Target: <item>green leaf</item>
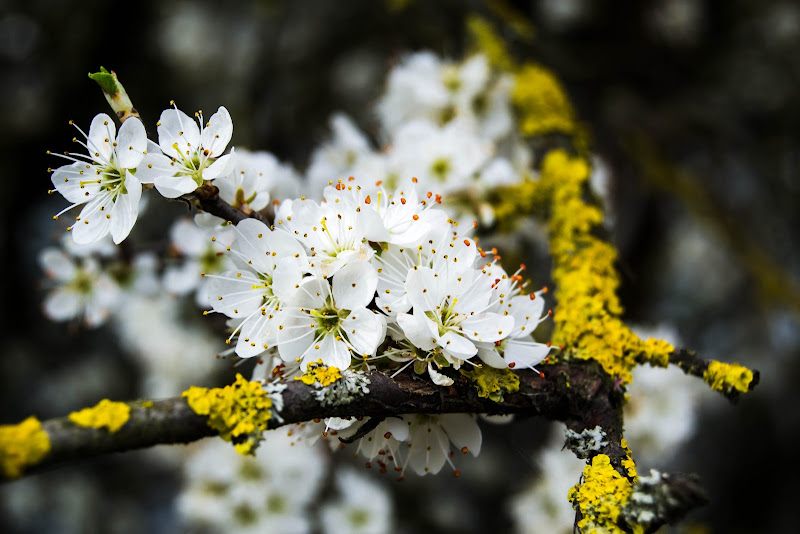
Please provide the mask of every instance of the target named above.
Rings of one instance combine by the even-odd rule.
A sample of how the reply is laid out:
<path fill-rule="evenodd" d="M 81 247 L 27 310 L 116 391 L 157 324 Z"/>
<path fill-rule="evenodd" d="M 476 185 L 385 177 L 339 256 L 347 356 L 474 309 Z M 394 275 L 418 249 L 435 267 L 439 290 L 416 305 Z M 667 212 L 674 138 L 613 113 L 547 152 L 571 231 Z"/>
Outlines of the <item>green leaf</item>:
<path fill-rule="evenodd" d="M 89 78 L 97 82 L 105 94 L 113 96 L 121 90 L 115 73 L 109 71 L 101 66 L 100 68 L 100 72 L 92 73 L 88 74 Z"/>

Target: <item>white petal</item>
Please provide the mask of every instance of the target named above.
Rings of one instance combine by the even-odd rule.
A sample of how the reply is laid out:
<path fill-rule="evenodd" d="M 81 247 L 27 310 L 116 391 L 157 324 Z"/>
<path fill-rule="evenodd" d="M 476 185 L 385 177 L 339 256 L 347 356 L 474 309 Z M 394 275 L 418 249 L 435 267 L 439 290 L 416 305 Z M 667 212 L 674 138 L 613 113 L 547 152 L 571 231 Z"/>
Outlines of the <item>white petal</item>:
<path fill-rule="evenodd" d="M 211 304 L 214 310 L 232 318 L 244 318 L 261 307 L 264 299 L 264 290 L 252 287 L 263 285 L 252 272 L 244 271 L 228 271 L 217 277 L 209 277 L 208 291 L 211 298 Z"/>
<path fill-rule="evenodd" d="M 39 261 L 46 272 L 47 276 L 60 280 L 71 280 L 76 275 L 77 269 L 72 259 L 60 249 L 48 248 L 40 253 Z"/>
<path fill-rule="evenodd" d="M 48 295 L 44 302 L 44 312 L 51 320 L 58 321 L 66 320 L 78 316 L 81 311 L 82 300 L 80 295 L 74 291 L 58 288 Z"/>
<path fill-rule="evenodd" d="M 454 383 L 453 379 L 433 369 L 432 363 L 429 363 L 427 368 L 429 375 L 434 383 L 441 386 L 450 386 Z"/>
<path fill-rule="evenodd" d="M 87 163 L 80 162 L 76 162 L 72 164 L 63 166 L 55 170 L 51 176 L 51 180 L 56 190 L 70 202 L 77 204 L 81 204 L 87 202 L 99 189 L 99 185 L 96 181 L 95 167 Z"/>
<path fill-rule="evenodd" d="M 511 339 L 504 342 L 504 350 L 503 354 L 506 361 L 510 366 L 512 363 L 515 369 L 522 369 L 534 367 L 542 361 L 547 355 L 550 352 L 551 348 L 544 344 L 531 341 L 524 341 Z"/>
<path fill-rule="evenodd" d="M 149 146 L 148 153 L 143 156 L 136 169 L 135 173 L 138 180 L 142 183 L 153 183 L 157 178 L 173 176 L 181 169 L 174 161 L 162 154 L 158 146 L 151 142 Z M 154 146 L 156 151 L 152 150 Z"/>
<path fill-rule="evenodd" d="M 468 359 L 477 354 L 477 349 L 473 343 L 466 338 L 452 331 L 451 330 L 437 340 L 439 344 L 444 350 L 457 358 L 464 360 Z"/>
<path fill-rule="evenodd" d="M 337 367 L 341 370 L 348 368 L 351 362 L 351 354 L 344 342 L 336 340 L 333 335 L 326 335 L 319 344 L 315 344 L 313 348 L 309 348 L 304 357 L 303 369 L 308 362 L 312 362 L 321 358 L 325 365 Z"/>
<path fill-rule="evenodd" d="M 139 202 L 142 191 L 142 186 L 133 174 L 126 170 L 125 187 L 128 193 L 120 193 L 116 200 L 110 214 L 110 231 L 115 244 L 119 244 L 128 236 L 138 217 Z"/>
<path fill-rule="evenodd" d="M 268 315 L 263 315 L 256 313 L 244 321 L 240 331 L 236 349 L 236 354 L 241 357 L 246 358 L 256 356 L 262 353 L 266 350 L 265 345 L 269 346 L 277 342 L 277 328 L 278 322 L 274 316 L 271 320 Z"/>
<path fill-rule="evenodd" d="M 233 126 L 231 117 L 227 109 L 221 106 L 210 118 L 208 124 L 203 130 L 201 136 L 201 145 L 204 150 L 209 150 L 209 157 L 219 157 L 225 150 L 232 137 Z"/>
<path fill-rule="evenodd" d="M 532 301 L 529 296 L 517 296 L 511 299 L 508 307 L 510 314 L 515 320 L 514 332 L 516 337 L 523 337 L 533 333 L 539 323 L 544 311 L 545 300 L 541 295 L 537 295 Z"/>
<path fill-rule="evenodd" d="M 278 336 L 278 343 L 279 353 L 282 359 L 287 362 L 294 362 L 303 355 L 314 342 L 315 334 L 315 329 L 312 318 L 306 313 L 302 312 L 297 308 L 286 310 L 279 325 Z"/>
<path fill-rule="evenodd" d="M 411 445 L 408 452 L 408 462 L 419 476 L 427 473 L 436 474 L 443 466 L 450 448 L 447 437 L 436 419 L 417 416 L 412 426 Z"/>
<path fill-rule="evenodd" d="M 491 367 L 499 369 L 503 369 L 508 367 L 507 361 L 501 357 L 493 343 L 484 345 L 478 344 L 478 356 L 483 362 Z"/>
<path fill-rule="evenodd" d="M 464 334 L 471 339 L 478 341 L 489 342 L 494 342 L 508 337 L 511 333 L 515 323 L 513 316 L 487 312 L 468 317 L 461 325 Z"/>
<path fill-rule="evenodd" d="M 432 336 L 427 326 L 419 316 L 415 314 L 399 313 L 397 316 L 397 322 L 405 335 L 413 345 L 423 350 L 432 350 L 436 345 L 436 340 Z"/>
<path fill-rule="evenodd" d="M 133 169 L 140 163 L 147 148 L 147 138 L 144 126 L 140 120 L 136 117 L 130 117 L 121 126 L 117 140 L 117 145 L 115 149 L 117 157 L 117 164 L 120 169 Z"/>
<path fill-rule="evenodd" d="M 482 441 L 482 435 L 480 429 L 474 416 L 469 414 L 445 414 L 440 416 L 440 422 L 452 443 L 459 449 L 466 447 L 473 456 L 477 456 L 480 452 Z"/>
<path fill-rule="evenodd" d="M 406 292 L 415 312 L 435 311 L 446 295 L 445 289 L 444 277 L 439 277 L 432 269 L 425 267 L 418 268 L 409 270 L 405 284 Z"/>
<path fill-rule="evenodd" d="M 197 188 L 197 184 L 191 176 L 162 176 L 156 178 L 154 181 L 155 186 L 161 195 L 167 198 L 176 198 L 184 194 L 191 193 Z"/>
<path fill-rule="evenodd" d="M 271 286 L 273 293 L 283 305 L 296 305 L 295 297 L 298 293 L 300 283 L 306 270 L 301 262 L 292 257 L 290 258 L 283 258 L 272 273 L 272 284 Z"/>
<path fill-rule="evenodd" d="M 306 277 L 301 284 L 296 294 L 295 305 L 308 310 L 321 308 L 330 294 L 330 286 L 327 281 L 320 278 L 312 277 Z"/>
<path fill-rule="evenodd" d="M 106 113 L 101 113 L 94 117 L 90 126 L 87 142 L 89 153 L 93 160 L 104 165 L 110 163 L 112 154 L 112 144 L 115 140 L 116 128 L 114 121 Z"/>
<path fill-rule="evenodd" d="M 241 253 L 242 260 L 246 259 L 250 261 L 253 268 L 260 272 L 268 275 L 272 272 L 275 261 L 269 256 L 268 245 L 268 239 L 272 231 L 263 223 L 255 219 L 250 218 L 243 220 L 237 224 L 235 229 L 236 237 L 236 241 L 231 248 Z M 239 258 L 239 255 L 234 255 L 234 258 Z"/>
<path fill-rule="evenodd" d="M 386 328 L 385 318 L 363 307 L 352 311 L 347 318 L 342 321 L 341 326 L 349 343 L 352 345 L 354 351 L 358 356 L 373 355 L 385 338 Z"/>
<path fill-rule="evenodd" d="M 374 267 L 368 262 L 361 260 L 357 260 L 349 262 L 335 274 L 332 281 L 334 302 L 337 308 L 348 310 L 365 307 L 371 303 L 375 295 L 378 281 L 378 276 Z"/>
<path fill-rule="evenodd" d="M 110 213 L 113 206 L 112 198 L 110 193 L 104 192 L 93 198 L 82 210 L 80 214 L 80 220 L 77 220 L 73 226 L 72 233 L 74 241 L 79 244 L 93 243 L 101 239 L 109 232 L 110 226 L 110 220 L 105 216 Z"/>
<path fill-rule="evenodd" d="M 409 425 L 402 418 L 390 417 L 384 421 L 388 428 L 388 430 L 397 441 L 404 441 L 408 438 L 409 432 Z"/>
<path fill-rule="evenodd" d="M 164 153 L 174 158 L 183 159 L 200 149 L 200 132 L 196 122 L 180 110 L 170 108 L 162 112 L 157 129 L 159 140 L 159 146 Z"/>
<path fill-rule="evenodd" d="M 204 169 L 202 175 L 204 180 L 213 180 L 223 175 L 227 171 L 231 156 L 232 155 L 224 155 L 215 161 L 210 165 Z"/>

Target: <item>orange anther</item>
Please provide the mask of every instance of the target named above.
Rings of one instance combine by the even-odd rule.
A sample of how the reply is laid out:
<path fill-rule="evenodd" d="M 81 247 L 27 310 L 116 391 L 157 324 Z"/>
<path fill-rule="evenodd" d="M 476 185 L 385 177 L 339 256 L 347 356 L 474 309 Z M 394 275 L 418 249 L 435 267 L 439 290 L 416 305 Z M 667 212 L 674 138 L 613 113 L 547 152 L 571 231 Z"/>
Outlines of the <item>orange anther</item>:
<path fill-rule="evenodd" d="M 365 198 L 365 201 L 364 199 L 365 204 L 369 204 L 371 203 L 371 199 L 369 195 Z"/>

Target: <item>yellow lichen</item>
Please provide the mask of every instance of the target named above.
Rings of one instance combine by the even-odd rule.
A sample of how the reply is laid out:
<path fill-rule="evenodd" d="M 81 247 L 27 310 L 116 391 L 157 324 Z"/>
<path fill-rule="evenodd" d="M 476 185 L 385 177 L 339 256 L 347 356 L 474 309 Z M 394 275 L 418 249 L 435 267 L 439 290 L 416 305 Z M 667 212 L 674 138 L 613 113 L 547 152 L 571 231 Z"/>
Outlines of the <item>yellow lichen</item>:
<path fill-rule="evenodd" d="M 115 433 L 128 421 L 130 414 L 130 406 L 121 402 L 114 402 L 107 399 L 103 399 L 98 404 L 91 408 L 86 408 L 79 411 L 70 413 L 68 417 L 71 422 L 79 426 L 99 429 L 105 427 L 111 433 Z"/>
<path fill-rule="evenodd" d="M 474 47 L 486 56 L 492 66 L 504 71 L 509 71 L 513 69 L 513 62 L 502 39 L 496 33 L 489 22 L 482 17 L 475 15 L 470 15 L 467 20 L 467 28 L 474 42 Z"/>
<path fill-rule="evenodd" d="M 704 374 L 704 379 L 713 390 L 720 391 L 724 393 L 730 393 L 735 390 L 744 393 L 748 392 L 750 384 L 753 379 L 753 372 L 749 369 L 736 363 L 730 364 L 712 360 Z"/>
<path fill-rule="evenodd" d="M 620 534 L 624 532 L 617 524 L 617 520 L 623 507 L 629 499 L 632 489 L 632 484 L 628 479 L 622 476 L 612 467 L 609 457 L 601 454 L 594 457 L 590 465 L 586 466 L 583 471 L 583 482 L 570 489 L 568 498 L 575 508 L 580 510 L 582 516 L 577 525 L 579 530 L 583 534 Z"/>
<path fill-rule="evenodd" d="M 18 478 L 27 467 L 37 464 L 47 455 L 51 447 L 48 435 L 41 427 L 41 422 L 36 418 L 32 416 L 15 425 L 0 425 L 0 468 L 5 478 Z"/>
<path fill-rule="evenodd" d="M 594 230 L 603 220 L 602 210 L 583 201 L 583 192 L 590 173 L 589 164 L 582 157 L 571 157 L 561 150 L 549 152 L 543 162 L 541 175 L 542 187 L 552 192 L 552 208 L 550 222 L 550 247 L 553 258 L 553 279 L 556 285 L 555 295 L 559 304 L 554 313 L 555 330 L 552 343 L 565 346 L 562 358 L 594 359 L 600 363 L 608 374 L 628 384 L 632 378 L 630 371 L 636 364 L 645 362 L 659 366 L 667 366 L 670 353 L 675 349 L 667 342 L 651 339 L 644 341 L 634 334 L 620 319 L 623 309 L 616 293 L 620 281 L 615 266 L 617 255 L 615 248 L 595 235 Z"/>
<path fill-rule="evenodd" d="M 219 432 L 223 439 L 234 443 L 236 451 L 242 454 L 254 454 L 255 449 L 262 438 L 262 433 L 267 430 L 271 413 L 272 401 L 258 382 L 249 382 L 238 373 L 234 384 L 221 388 L 213 388 L 191 387 L 181 395 L 186 398 L 189 405 L 196 414 L 207 416 L 207 425 Z"/>
<path fill-rule="evenodd" d="M 547 69 L 539 65 L 530 63 L 522 66 L 515 74 L 515 85 L 511 95 L 511 99 L 518 112 L 520 130 L 523 135 L 534 136 L 555 132 L 566 134 L 573 134 L 577 129 L 572 106 L 557 78 Z"/>
<path fill-rule="evenodd" d="M 459 370 L 461 374 L 471 379 L 478 392 L 478 397 L 488 398 L 495 402 L 502 402 L 504 393 L 507 392 L 511 393 L 519 390 L 520 379 L 514 372 L 509 369 L 498 369 L 486 365 L 479 367 L 475 367 L 468 371 L 464 369 Z"/>
<path fill-rule="evenodd" d="M 316 362 L 309 363 L 305 372 L 294 380 L 299 380 L 308 385 L 313 385 L 318 382 L 322 387 L 327 387 L 342 378 L 340 370 L 334 366 L 324 366 L 321 359 Z"/>
<path fill-rule="evenodd" d="M 621 441 L 621 447 L 625 450 L 627 454 L 626 458 L 622 460 L 622 466 L 625 468 L 629 478 L 635 482 L 638 476 L 636 469 L 636 465 L 632 457 L 632 452 L 627 443 L 626 439 L 622 438 Z"/>
<path fill-rule="evenodd" d="M 520 214 L 531 214 L 544 211 L 549 209 L 550 192 L 546 190 L 541 181 L 527 178 L 513 184 L 498 187 L 488 195 L 488 200 L 492 207 L 494 216 L 501 229 L 514 229 L 521 221 Z"/>

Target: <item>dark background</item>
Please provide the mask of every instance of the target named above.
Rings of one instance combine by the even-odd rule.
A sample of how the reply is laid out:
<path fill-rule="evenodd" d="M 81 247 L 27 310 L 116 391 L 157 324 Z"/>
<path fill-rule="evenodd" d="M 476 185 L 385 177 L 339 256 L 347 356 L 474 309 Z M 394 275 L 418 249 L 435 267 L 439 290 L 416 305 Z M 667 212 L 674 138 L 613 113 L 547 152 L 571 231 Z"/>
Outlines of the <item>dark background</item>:
<path fill-rule="evenodd" d="M 628 320 L 641 324 L 669 323 L 677 329 L 685 345 L 708 357 L 747 364 L 762 370 L 761 386 L 734 407 L 709 392 L 698 417 L 700 430 L 675 461 L 675 468 L 701 473 L 712 503 L 690 517 L 713 532 L 790 532 L 795 524 L 795 451 L 800 423 L 797 381 L 800 376 L 798 204 L 800 156 L 800 5 L 790 1 L 540 1 L 507 3 L 534 25 L 536 37 L 528 42 L 503 29 L 519 56 L 544 63 L 560 76 L 611 175 L 614 237 L 621 251 L 622 297 Z M 0 423 L 16 422 L 33 413 L 42 418 L 65 414 L 108 395 L 118 400 L 138 396 L 138 370 L 105 329 L 89 332 L 44 320 L 40 310 L 42 295 L 36 255 L 59 234 L 50 217 L 64 206 L 62 198 L 48 197 L 48 167 L 61 164 L 44 152 L 72 149 L 70 119 L 86 126 L 96 113 L 109 111 L 100 92 L 85 75 L 102 65 L 117 72 L 146 123 L 151 125 L 173 98 L 183 110 L 228 108 L 235 123 L 233 145 L 268 150 L 303 170 L 313 147 L 326 137 L 329 113 L 342 109 L 373 135 L 376 121 L 369 104 L 382 92 L 385 73 L 408 51 L 430 49 L 445 57 L 460 58 L 468 43 L 463 19 L 470 10 L 489 13 L 488 2 L 279 1 L 217 2 L 65 2 L 34 0 L 23 2 L 0 1 L 0 101 L 2 300 Z M 136 452 L 36 476 L 46 486 L 94 493 L 99 507 L 75 532 L 172 532 L 176 527 L 170 499 L 178 487 L 176 469 Z M 520 489 L 537 468 L 529 460 L 547 429 L 543 423 L 520 422 L 491 434 L 484 453 L 502 475 L 478 488 L 430 478 L 396 495 L 397 514 L 405 528 L 437 528 L 422 504 L 449 490 L 465 497 L 469 521 L 452 520 L 453 531 L 474 532 L 511 528 L 501 508 L 511 492 Z M 66 531 L 52 494 L 31 491 L 31 522 L 10 526 L 13 532 Z M 113 369 L 96 380 L 88 370 L 97 363 Z M 67 375 L 83 387 L 58 388 Z"/>

